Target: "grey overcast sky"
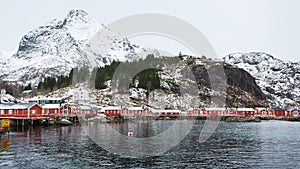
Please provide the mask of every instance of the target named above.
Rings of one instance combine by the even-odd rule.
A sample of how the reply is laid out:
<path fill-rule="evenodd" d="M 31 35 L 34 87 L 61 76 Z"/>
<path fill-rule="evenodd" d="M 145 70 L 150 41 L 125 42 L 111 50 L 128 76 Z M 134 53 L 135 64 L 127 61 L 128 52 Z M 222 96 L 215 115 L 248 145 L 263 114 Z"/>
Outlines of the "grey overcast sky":
<path fill-rule="evenodd" d="M 63 19 L 70 9 L 81 9 L 87 12 L 92 17 L 104 24 L 108 24 L 120 18 L 134 14 L 145 13 L 160 13 L 172 15 L 187 21 L 199 29 L 208 39 L 213 46 L 220 57 L 230 53 L 239 52 L 250 52 L 254 51 L 261 52 L 266 52 L 274 56 L 283 60 L 296 61 L 300 61 L 300 56 L 299 52 L 300 46 L 300 1 L 294 0 L 210 0 L 204 1 L 196 0 L 192 1 L 160 0 L 143 1 L 139 0 L 118 0 L 99 1 L 65 0 L 25 0 L 21 1 L 17 0 L 0 1 L 0 17 L 1 21 L 0 42 L 0 51 L 16 51 L 21 37 L 29 31 L 54 19 Z M 162 47 L 162 49 L 166 48 L 172 52 L 176 52 L 181 51 L 180 47 L 169 47 L 177 45 L 167 41 L 163 43 L 168 47 Z M 142 36 L 133 40 L 138 42 L 143 40 Z M 149 45 L 157 44 L 157 42 L 149 42 Z M 154 37 L 148 39 L 155 41 Z"/>

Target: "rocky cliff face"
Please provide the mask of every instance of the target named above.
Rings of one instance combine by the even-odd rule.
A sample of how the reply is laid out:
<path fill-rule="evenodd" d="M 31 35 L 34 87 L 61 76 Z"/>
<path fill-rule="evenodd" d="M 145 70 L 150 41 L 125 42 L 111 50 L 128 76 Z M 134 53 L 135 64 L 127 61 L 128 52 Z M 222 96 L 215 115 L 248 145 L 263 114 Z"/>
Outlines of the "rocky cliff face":
<path fill-rule="evenodd" d="M 225 65 L 225 73 L 228 79 L 228 92 L 227 103 L 229 107 L 237 106 L 238 107 L 266 107 L 268 106 L 268 102 L 266 96 L 257 84 L 254 77 L 252 77 L 249 73 L 242 69 L 233 67 L 229 65 Z"/>
<path fill-rule="evenodd" d="M 208 98 L 209 94 L 206 93 L 214 93 L 209 90 L 210 86 L 210 80 L 207 71 L 212 68 L 206 64 L 210 64 L 218 66 L 222 68 L 225 74 L 225 80 L 227 80 L 226 85 L 227 91 L 225 93 L 218 91 L 214 91 L 222 95 L 226 95 L 226 106 L 231 107 L 245 107 L 264 106 L 264 107 L 268 105 L 267 100 L 265 95 L 257 84 L 254 77 L 252 77 L 249 73 L 242 69 L 226 64 L 220 63 L 220 66 L 217 62 L 205 59 L 195 59 L 194 63 L 197 62 L 202 64 L 195 64 L 192 69 L 194 69 L 193 75 L 194 74 L 199 86 L 199 89 L 206 92 L 201 92 L 202 98 Z M 217 74 L 223 81 L 222 74 Z"/>
<path fill-rule="evenodd" d="M 151 105 L 160 106 L 159 108 L 183 108 L 219 106 L 236 107 L 267 107 L 268 105 L 267 98 L 256 83 L 255 79 L 249 73 L 242 69 L 234 67 L 230 65 L 204 58 L 189 57 L 181 62 L 176 62 L 162 67 L 160 71 L 161 85 L 161 89 L 152 91 L 154 93 L 152 98 L 149 99 Z M 134 90 L 135 96 L 140 96 L 144 95 L 143 90 Z M 221 105 L 215 102 L 211 97 L 218 98 L 222 102 Z M 216 71 L 214 70 L 222 70 L 215 73 L 210 73 Z M 213 79 L 209 77 L 213 75 Z M 137 100 L 141 98 L 134 98 Z"/>

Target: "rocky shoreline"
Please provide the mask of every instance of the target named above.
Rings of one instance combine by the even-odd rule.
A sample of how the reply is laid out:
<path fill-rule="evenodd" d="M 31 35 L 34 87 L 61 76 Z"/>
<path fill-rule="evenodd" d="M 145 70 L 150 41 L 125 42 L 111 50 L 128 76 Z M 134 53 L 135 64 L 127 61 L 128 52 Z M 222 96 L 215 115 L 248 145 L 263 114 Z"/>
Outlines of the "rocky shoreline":
<path fill-rule="evenodd" d="M 228 122 L 261 122 L 261 118 L 259 117 L 252 117 L 236 116 L 225 116 L 220 120 Z"/>

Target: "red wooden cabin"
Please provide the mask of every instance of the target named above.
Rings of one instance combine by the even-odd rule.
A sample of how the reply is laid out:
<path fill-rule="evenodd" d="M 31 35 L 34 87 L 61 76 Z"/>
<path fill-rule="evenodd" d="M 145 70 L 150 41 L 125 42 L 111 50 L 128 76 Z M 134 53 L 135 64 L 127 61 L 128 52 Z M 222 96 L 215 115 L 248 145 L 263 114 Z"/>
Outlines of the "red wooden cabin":
<path fill-rule="evenodd" d="M 228 110 L 225 108 L 204 108 L 203 110 L 203 114 L 209 116 L 221 116 L 225 114 L 225 110 L 227 115 L 228 114 Z"/>
<path fill-rule="evenodd" d="M 263 107 L 256 107 L 254 108 L 255 112 L 254 111 L 255 116 L 266 116 L 267 114 L 267 109 Z"/>
<path fill-rule="evenodd" d="M 296 109 L 292 109 L 287 111 L 287 116 L 292 117 L 298 117 L 300 114 L 299 115 L 300 110 Z"/>
<path fill-rule="evenodd" d="M 128 115 L 135 116 L 140 116 L 144 114 L 144 110 L 143 107 L 130 107 L 126 108 L 126 113 L 127 111 Z"/>
<path fill-rule="evenodd" d="M 237 109 L 233 109 L 232 112 L 233 115 L 242 116 L 254 116 L 255 112 L 256 111 L 252 108 L 235 108 Z"/>
<path fill-rule="evenodd" d="M 122 112 L 122 108 L 121 106 L 117 106 L 115 107 L 104 107 L 103 110 L 105 115 L 108 116 L 113 117 L 117 117 L 121 116 Z"/>
<path fill-rule="evenodd" d="M 192 109 L 188 109 L 187 112 L 187 116 L 198 116 L 203 115 L 203 110 L 199 108 L 196 108 Z"/>
<path fill-rule="evenodd" d="M 66 104 L 44 104 L 43 106 L 42 104 L 43 113 L 44 115 L 52 118 L 58 116 L 72 116 L 72 107 L 71 109 L 70 105 Z"/>
<path fill-rule="evenodd" d="M 86 118 L 96 117 L 97 115 L 97 110 L 91 107 L 92 106 L 87 106 L 83 105 L 85 106 L 80 106 L 76 108 L 76 114 L 82 116 L 84 116 Z"/>
<path fill-rule="evenodd" d="M 182 114 L 180 110 L 170 110 L 172 109 L 166 110 L 162 110 L 152 109 L 153 114 L 157 116 L 164 117 L 177 117 L 181 115 Z"/>
<path fill-rule="evenodd" d="M 0 117 L 7 118 L 43 118 L 43 114 L 42 109 L 37 103 L 11 103 L 7 104 L 0 104 Z"/>
<path fill-rule="evenodd" d="M 283 116 L 281 117 L 286 116 L 288 115 L 286 111 L 284 109 L 278 108 L 269 108 L 271 109 L 267 109 L 269 110 L 267 111 L 269 116 L 276 116 L 280 117 Z"/>

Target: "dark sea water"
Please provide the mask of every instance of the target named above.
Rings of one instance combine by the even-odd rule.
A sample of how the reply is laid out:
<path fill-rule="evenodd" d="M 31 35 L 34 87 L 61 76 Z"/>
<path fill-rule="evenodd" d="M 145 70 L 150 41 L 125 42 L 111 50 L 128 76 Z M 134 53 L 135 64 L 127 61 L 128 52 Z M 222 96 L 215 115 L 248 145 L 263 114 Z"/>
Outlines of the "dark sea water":
<path fill-rule="evenodd" d="M 210 138 L 204 143 L 199 144 L 198 139 L 200 131 L 203 126 L 203 121 L 197 121 L 188 135 L 175 147 L 159 156 L 143 158 L 125 158 L 107 151 L 96 144 L 90 139 L 80 125 L 75 125 L 63 127 L 39 127 L 15 130 L 8 135 L 1 135 L 0 166 L 1 169 L 10 168 L 300 168 L 300 123 L 296 122 L 276 121 L 264 121 L 260 123 L 237 123 L 221 122 Z M 166 126 L 172 125 L 172 121 L 156 121 L 154 125 L 158 134 Z M 153 134 L 152 130 L 147 129 L 147 125 L 137 130 L 140 132 L 139 137 L 146 137 Z M 127 121 L 128 122 L 115 122 L 119 129 L 128 125 L 134 128 L 135 124 Z"/>

